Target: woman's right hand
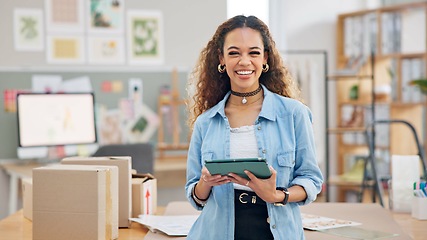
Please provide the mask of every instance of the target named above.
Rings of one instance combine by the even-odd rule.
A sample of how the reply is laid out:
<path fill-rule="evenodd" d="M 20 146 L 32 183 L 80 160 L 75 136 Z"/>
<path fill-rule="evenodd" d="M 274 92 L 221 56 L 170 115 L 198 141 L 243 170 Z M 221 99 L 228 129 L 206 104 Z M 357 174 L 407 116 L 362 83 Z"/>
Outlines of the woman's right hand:
<path fill-rule="evenodd" d="M 207 199 L 209 196 L 212 187 L 220 185 L 231 182 L 230 181 L 230 179 L 226 176 L 222 176 L 218 174 L 216 175 L 211 175 L 205 166 L 204 168 L 203 166 L 200 179 L 196 185 L 194 190 L 197 197 L 197 198 L 202 199 Z"/>
<path fill-rule="evenodd" d="M 201 177 L 199 181 L 199 184 L 205 185 L 211 187 L 220 185 L 225 184 L 231 182 L 231 181 L 228 176 L 221 176 L 220 174 L 212 175 L 211 175 L 206 167 L 204 167 L 202 168 Z"/>

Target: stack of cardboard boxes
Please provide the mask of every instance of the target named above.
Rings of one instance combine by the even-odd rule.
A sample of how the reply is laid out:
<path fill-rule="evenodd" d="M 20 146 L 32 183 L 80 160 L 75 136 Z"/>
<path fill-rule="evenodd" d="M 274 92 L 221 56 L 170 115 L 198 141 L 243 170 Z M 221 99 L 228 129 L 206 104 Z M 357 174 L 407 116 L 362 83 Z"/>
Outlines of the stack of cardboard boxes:
<path fill-rule="evenodd" d="M 58 164 L 33 169 L 33 179 L 23 179 L 23 197 L 24 217 L 33 221 L 33 239 L 118 239 L 118 229 L 130 227 L 129 217 L 136 217 L 140 214 L 154 214 L 157 206 L 157 188 L 156 179 L 150 174 L 135 174 L 136 180 L 132 180 L 131 167 L 131 157 L 77 157 L 65 158 Z"/>

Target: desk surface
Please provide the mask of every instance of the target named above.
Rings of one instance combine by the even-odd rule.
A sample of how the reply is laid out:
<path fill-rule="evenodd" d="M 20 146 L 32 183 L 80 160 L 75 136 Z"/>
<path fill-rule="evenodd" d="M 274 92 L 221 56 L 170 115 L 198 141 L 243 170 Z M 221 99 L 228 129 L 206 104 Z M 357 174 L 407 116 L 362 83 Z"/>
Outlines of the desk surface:
<path fill-rule="evenodd" d="M 408 214 L 396 213 L 392 213 L 377 204 L 343 203 L 313 203 L 301 208 L 302 212 L 311 214 L 340 219 L 351 220 L 363 223 L 360 227 L 366 229 L 371 229 L 373 230 L 399 234 L 400 235 L 391 239 L 412 239 L 419 240 L 424 239 L 427 234 L 427 221 L 422 221 L 414 219 Z M 8 240 L 12 239 L 19 240 L 32 240 L 32 222 L 23 217 L 23 212 L 21 210 L 0 221 L 0 240 Z M 130 229 L 119 229 L 119 239 L 136 240 L 147 239 L 169 239 L 171 238 L 160 234 L 147 233 L 148 229 L 137 223 L 133 222 Z M 195 210 L 186 202 L 173 202 L 165 209 L 165 214 L 172 215 L 185 212 L 190 215 Z M 328 234 L 314 231 L 305 231 L 306 238 L 319 240 L 324 239 L 332 240 L 335 239 L 348 239 Z"/>
<path fill-rule="evenodd" d="M 412 218 L 410 214 L 399 213 L 395 213 L 383 208 L 379 204 L 369 203 L 314 203 L 301 207 L 301 211 L 305 213 L 338 219 L 349 220 L 362 223 L 358 228 L 369 230 L 379 231 L 389 233 L 396 233 L 400 235 L 390 239 L 412 239 L 419 240 L 424 239 L 427 234 L 427 221 L 423 221 Z M 327 239 L 331 240 L 338 239 L 348 239 L 329 234 L 312 231 L 305 231 L 305 235 L 307 239 Z"/>

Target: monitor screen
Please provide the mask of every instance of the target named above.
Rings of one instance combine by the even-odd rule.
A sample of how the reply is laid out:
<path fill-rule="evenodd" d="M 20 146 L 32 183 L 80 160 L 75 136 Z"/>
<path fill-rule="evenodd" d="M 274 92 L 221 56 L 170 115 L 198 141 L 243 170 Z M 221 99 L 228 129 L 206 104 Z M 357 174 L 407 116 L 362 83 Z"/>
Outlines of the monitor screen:
<path fill-rule="evenodd" d="M 52 94 L 48 93 L 19 93 L 17 97 L 18 138 L 18 142 L 19 147 L 27 147 L 50 146 L 65 145 L 88 144 L 97 143 L 96 132 L 94 102 L 94 97 L 93 93 L 56 93 Z"/>

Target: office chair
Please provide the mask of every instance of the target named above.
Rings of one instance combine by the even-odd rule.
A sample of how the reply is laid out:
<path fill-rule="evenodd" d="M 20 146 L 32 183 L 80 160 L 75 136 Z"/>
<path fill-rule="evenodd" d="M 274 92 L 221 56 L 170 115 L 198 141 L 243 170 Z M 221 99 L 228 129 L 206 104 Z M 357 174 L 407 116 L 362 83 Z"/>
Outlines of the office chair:
<path fill-rule="evenodd" d="M 379 202 L 384 207 L 383 200 L 384 191 L 381 183 L 382 179 L 380 179 L 377 173 L 375 157 L 375 133 L 371 130 L 378 124 L 389 124 L 387 125 L 396 124 L 402 124 L 407 126 L 412 131 L 417 146 L 419 158 L 422 164 L 422 168 L 423 174 L 422 178 L 427 180 L 427 174 L 426 159 L 424 150 L 419 140 L 415 127 L 410 123 L 404 120 L 383 119 L 385 120 L 376 120 L 369 124 L 367 129 L 365 132 L 368 145 L 369 149 L 369 153 L 368 160 L 371 166 L 372 176 L 374 183 L 375 192 L 378 194 Z M 368 180 L 366 174 L 364 174 L 363 182 L 362 187 L 362 193 L 365 186 L 366 181 Z M 391 175 L 387 178 L 391 179 Z M 366 164 L 365 166 L 365 173 L 366 171 Z"/>
<path fill-rule="evenodd" d="M 132 159 L 132 169 L 134 169 L 139 173 L 149 173 L 153 174 L 154 168 L 154 157 L 153 148 L 152 144 L 148 143 L 137 143 L 135 144 L 113 144 L 100 146 L 96 152 L 92 156 L 96 157 L 97 156 L 130 156 Z"/>

